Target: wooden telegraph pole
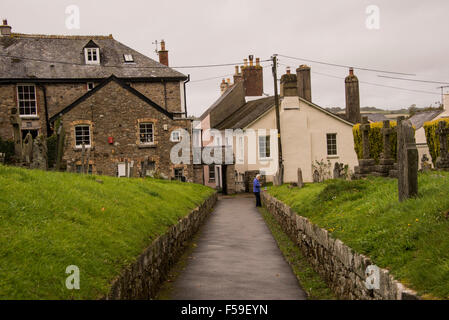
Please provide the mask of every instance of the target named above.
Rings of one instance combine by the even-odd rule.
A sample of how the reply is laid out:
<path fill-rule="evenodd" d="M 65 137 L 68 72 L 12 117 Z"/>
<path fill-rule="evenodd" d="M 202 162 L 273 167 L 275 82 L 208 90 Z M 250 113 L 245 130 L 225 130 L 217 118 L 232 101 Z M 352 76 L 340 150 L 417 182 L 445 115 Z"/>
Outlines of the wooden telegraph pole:
<path fill-rule="evenodd" d="M 283 171 L 284 171 L 282 155 L 281 132 L 280 118 L 279 101 L 278 89 L 277 80 L 277 54 L 273 54 L 272 59 L 273 63 L 272 67 L 272 71 L 274 80 L 274 89 L 275 105 L 276 117 L 276 121 L 278 140 L 278 171 L 276 175 L 278 179 L 275 179 L 279 185 L 283 185 Z"/>

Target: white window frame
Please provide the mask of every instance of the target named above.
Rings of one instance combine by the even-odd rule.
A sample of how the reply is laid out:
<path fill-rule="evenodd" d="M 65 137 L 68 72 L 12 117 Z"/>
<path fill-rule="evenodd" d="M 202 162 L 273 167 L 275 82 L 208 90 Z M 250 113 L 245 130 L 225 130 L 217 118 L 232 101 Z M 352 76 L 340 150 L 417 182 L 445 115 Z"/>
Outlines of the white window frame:
<path fill-rule="evenodd" d="M 134 61 L 133 55 L 131 54 L 123 54 L 123 56 L 125 63 L 133 63 Z"/>
<path fill-rule="evenodd" d="M 259 154 L 259 159 L 264 160 L 271 159 L 271 136 L 269 135 L 260 135 L 258 138 L 258 143 L 259 151 L 258 156 Z M 270 153 L 267 157 L 267 144 L 268 146 L 268 151 L 269 149 Z M 268 138 L 268 144 L 267 143 L 267 136 Z M 263 145 L 262 143 L 263 140 Z"/>
<path fill-rule="evenodd" d="M 87 127 L 88 129 L 89 144 L 84 144 L 85 148 L 91 148 L 92 141 L 91 126 L 88 124 L 80 124 L 74 126 L 75 144 L 75 148 L 80 149 L 82 148 L 82 142 L 81 144 L 77 144 L 77 127 Z M 82 136 L 84 137 L 85 135 L 83 134 Z"/>
<path fill-rule="evenodd" d="M 337 133 L 326 133 L 326 152 L 327 156 L 332 157 L 338 156 L 338 148 L 337 137 Z M 335 148 L 335 154 L 330 154 L 329 151 L 330 144 L 329 137 L 330 135 L 334 135 L 335 137 L 335 144 L 334 142 Z"/>
<path fill-rule="evenodd" d="M 33 84 L 18 84 L 16 87 L 17 101 L 17 105 L 19 112 L 19 116 L 22 118 L 38 118 L 38 112 L 37 97 L 36 86 Z M 20 99 L 19 91 L 19 87 L 32 87 L 34 91 L 34 100 L 32 99 Z M 34 108 L 35 112 L 33 115 L 32 113 L 28 114 L 22 114 L 21 111 L 20 103 L 21 101 L 26 102 L 34 102 Z"/>
<path fill-rule="evenodd" d="M 175 130 L 171 132 L 170 139 L 171 142 L 180 142 L 181 140 L 181 135 L 179 130 Z M 177 137 L 176 135 L 177 133 Z"/>
<path fill-rule="evenodd" d="M 150 122 L 141 122 L 140 121 L 138 131 L 139 129 L 139 143 L 142 145 L 153 145 L 155 140 L 154 123 Z M 148 134 L 148 132 L 146 133 L 142 133 L 142 126 L 144 125 L 151 125 L 151 141 L 142 141 L 142 134 Z"/>
<path fill-rule="evenodd" d="M 95 65 L 99 65 L 100 63 L 100 52 L 99 48 L 86 48 L 84 49 L 85 59 L 85 63 L 88 64 Z M 96 60 L 93 59 L 94 57 L 94 53 L 95 53 Z M 90 61 L 89 59 L 89 54 L 91 57 Z"/>

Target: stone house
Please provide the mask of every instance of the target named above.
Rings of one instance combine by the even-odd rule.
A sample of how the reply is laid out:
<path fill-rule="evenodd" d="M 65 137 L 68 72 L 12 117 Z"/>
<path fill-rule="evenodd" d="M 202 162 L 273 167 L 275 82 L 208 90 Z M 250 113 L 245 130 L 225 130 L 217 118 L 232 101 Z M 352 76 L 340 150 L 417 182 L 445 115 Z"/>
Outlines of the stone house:
<path fill-rule="evenodd" d="M 146 161 L 147 167 L 167 177 L 176 178 L 184 177 L 190 181 L 194 180 L 192 168 L 185 166 L 175 166 L 170 162 L 168 150 L 180 139 L 176 127 L 191 130 L 191 120 L 187 118 L 185 87 L 188 77 L 168 67 L 168 53 L 162 40 L 158 62 L 115 40 L 112 36 L 82 36 L 36 35 L 14 33 L 5 19 L 0 27 L 0 137 L 5 140 L 13 139 L 13 131 L 8 115 L 12 108 L 18 109 L 20 114 L 22 138 L 29 132 L 35 138 L 39 133 L 48 136 L 52 134 L 55 121 L 61 116 L 66 134 L 64 157 L 68 171 L 79 171 L 82 158 L 89 159 L 89 172 L 118 176 L 142 175 L 142 161 Z M 84 143 L 85 151 L 81 151 Z"/>
<path fill-rule="evenodd" d="M 336 162 L 346 164 L 352 172 L 358 163 L 355 151 L 352 130 L 353 124 L 360 121 L 360 109 L 358 81 L 352 70 L 345 81 L 346 89 L 346 117 L 340 117 L 313 103 L 311 97 L 310 67 L 300 66 L 297 70 L 297 74 L 290 74 L 289 70 L 281 77 L 280 100 L 280 113 L 281 141 L 284 166 L 284 182 L 297 182 L 297 170 L 301 168 L 304 182 L 312 182 L 316 163 L 322 161 L 331 163 L 330 176 Z M 220 134 L 212 139 L 218 144 L 232 146 L 235 158 L 236 190 L 249 190 L 248 185 L 251 181 L 247 177 L 258 171 L 265 173 L 267 181 L 273 181 L 278 163 L 277 148 L 276 117 L 274 97 L 263 95 L 263 85 L 258 97 L 247 96 L 245 81 L 240 81 L 238 77 L 234 77 L 234 84 L 227 87 L 220 97 L 201 117 L 201 129 L 213 128 L 219 130 Z M 234 136 L 230 137 L 225 134 L 227 129 L 234 129 Z M 213 167 L 205 167 L 205 178 L 210 172 Z M 208 175 L 214 178 L 214 173 Z"/>

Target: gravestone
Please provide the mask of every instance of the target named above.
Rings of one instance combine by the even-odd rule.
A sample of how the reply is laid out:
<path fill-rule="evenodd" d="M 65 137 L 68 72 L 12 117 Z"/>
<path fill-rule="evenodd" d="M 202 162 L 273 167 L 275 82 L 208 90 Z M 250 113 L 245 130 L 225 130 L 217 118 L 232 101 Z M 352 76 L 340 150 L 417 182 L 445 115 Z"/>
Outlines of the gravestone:
<path fill-rule="evenodd" d="M 14 141 L 15 155 L 17 159 L 22 159 L 22 139 L 21 124 L 21 120 L 17 107 L 14 107 L 9 110 L 9 114 L 10 122 L 13 128 L 13 137 Z"/>
<path fill-rule="evenodd" d="M 418 192 L 418 151 L 416 145 L 414 128 L 409 120 L 402 120 L 398 122 L 397 130 L 398 142 L 398 187 L 399 201 L 403 201 L 409 198 L 417 196 Z"/>
<path fill-rule="evenodd" d="M 301 168 L 298 168 L 297 173 L 298 178 L 297 185 L 300 189 L 301 188 L 304 186 L 302 172 Z"/>
<path fill-rule="evenodd" d="M 362 159 L 358 159 L 359 165 L 354 168 L 355 173 L 355 177 L 358 179 L 365 177 L 372 174 L 372 173 L 376 172 L 375 160 L 370 157 L 369 135 L 370 131 L 370 125 L 368 119 L 365 115 L 362 119 L 362 124 L 360 125 L 360 129 L 362 133 Z"/>
<path fill-rule="evenodd" d="M 23 141 L 22 150 L 22 161 L 23 161 L 28 165 L 31 163 L 33 154 L 33 139 L 31 134 L 29 133 L 28 133 Z"/>
<path fill-rule="evenodd" d="M 47 149 L 46 140 L 44 136 L 43 135 L 39 135 L 33 142 L 32 154 L 32 162 L 30 168 L 35 169 L 47 170 Z"/>
<path fill-rule="evenodd" d="M 320 175 L 318 171 L 319 170 L 315 170 L 313 173 L 313 182 L 316 183 L 320 182 Z"/>
<path fill-rule="evenodd" d="M 4 164 L 5 163 L 6 155 L 5 153 L 0 153 L 0 164 Z"/>
<path fill-rule="evenodd" d="M 383 123 L 383 127 L 381 131 L 383 140 L 383 151 L 379 160 L 379 165 L 376 166 L 376 171 L 375 175 L 387 177 L 389 174 L 390 170 L 394 169 L 394 159 L 392 159 L 391 148 L 391 139 L 392 129 L 390 126 L 390 121 L 386 119 Z"/>
<path fill-rule="evenodd" d="M 436 167 L 439 169 L 445 170 L 449 170 L 449 164 L 448 143 L 448 139 L 449 129 L 447 126 L 446 121 L 440 121 L 438 124 L 437 134 L 439 139 L 440 149 L 440 154 L 437 158 L 436 163 Z"/>
<path fill-rule="evenodd" d="M 430 160 L 427 155 L 428 154 L 423 154 L 422 158 L 421 159 L 421 169 L 423 172 L 427 172 L 431 170 L 432 166 L 430 162 Z"/>

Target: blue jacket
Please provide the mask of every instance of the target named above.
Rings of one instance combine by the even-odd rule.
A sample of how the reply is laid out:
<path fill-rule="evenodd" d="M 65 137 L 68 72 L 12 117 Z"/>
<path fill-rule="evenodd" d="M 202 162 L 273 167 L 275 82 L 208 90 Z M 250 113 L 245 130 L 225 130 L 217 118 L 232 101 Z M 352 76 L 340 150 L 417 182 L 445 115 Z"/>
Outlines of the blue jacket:
<path fill-rule="evenodd" d="M 253 182 L 253 192 L 260 192 L 261 190 L 261 185 L 258 179 L 256 177 Z"/>

